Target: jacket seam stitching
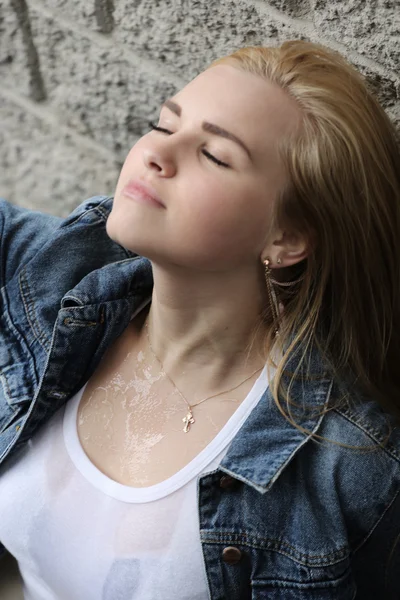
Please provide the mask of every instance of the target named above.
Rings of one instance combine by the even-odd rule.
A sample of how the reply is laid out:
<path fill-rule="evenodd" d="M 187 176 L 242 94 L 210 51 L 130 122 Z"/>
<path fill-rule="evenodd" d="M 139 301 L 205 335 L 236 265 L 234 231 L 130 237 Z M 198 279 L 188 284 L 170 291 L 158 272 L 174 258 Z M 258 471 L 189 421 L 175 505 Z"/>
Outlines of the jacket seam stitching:
<path fill-rule="evenodd" d="M 375 437 L 373 433 L 367 429 L 366 429 L 358 422 L 352 419 L 347 415 L 336 408 L 331 409 L 337 414 L 349 422 L 356 427 L 361 431 L 368 437 L 381 449 L 393 459 L 398 463 L 400 463 L 400 458 L 396 454 L 392 452 L 386 447 L 381 445 L 380 441 Z"/>
<path fill-rule="evenodd" d="M 216 544 L 232 542 L 253 548 L 256 547 L 263 550 L 269 550 L 279 552 L 297 562 L 310 566 L 310 562 L 315 562 L 318 564 L 325 563 L 332 560 L 339 562 L 349 558 L 350 553 L 347 547 L 327 554 L 317 555 L 311 555 L 302 553 L 289 543 L 272 538 L 253 538 L 245 533 L 225 532 L 220 535 L 218 540 L 213 539 L 203 535 L 201 538 L 201 543 L 211 543 Z M 295 553 L 290 553 L 291 549 Z"/>
<path fill-rule="evenodd" d="M 383 519 L 385 515 L 388 511 L 392 505 L 394 503 L 400 492 L 400 490 L 398 490 L 394 496 L 392 500 L 385 509 L 382 514 L 376 522 L 372 527 L 366 536 L 354 550 L 353 555 L 360 550 L 362 546 L 366 543 L 374 531 L 378 526 Z"/>
<path fill-rule="evenodd" d="M 86 215 L 90 212 L 94 212 L 98 214 L 98 215 L 104 222 L 107 220 L 108 216 L 107 211 L 103 210 L 102 204 L 109 200 L 113 198 L 108 196 L 102 200 L 97 206 L 94 206 L 90 208 L 85 209 L 71 224 L 75 223 L 79 221 Z"/>
<path fill-rule="evenodd" d="M 26 267 L 24 266 L 21 271 L 19 277 L 19 288 L 21 293 L 21 297 L 24 305 L 26 314 L 31 327 L 35 337 L 38 341 L 43 347 L 46 352 L 49 344 L 49 342 L 45 334 L 41 329 L 38 322 L 36 315 L 35 308 L 35 303 L 30 299 L 31 295 L 31 292 L 28 281 L 25 275 Z M 25 286 L 28 292 L 27 296 L 26 298 L 24 288 Z"/>

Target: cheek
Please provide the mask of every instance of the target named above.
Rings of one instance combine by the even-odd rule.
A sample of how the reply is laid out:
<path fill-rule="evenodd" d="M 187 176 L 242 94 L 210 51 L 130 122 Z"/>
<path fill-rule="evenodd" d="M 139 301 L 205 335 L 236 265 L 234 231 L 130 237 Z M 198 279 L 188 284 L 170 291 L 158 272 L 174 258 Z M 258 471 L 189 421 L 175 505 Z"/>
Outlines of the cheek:
<path fill-rule="evenodd" d="M 254 193 L 247 190 L 238 190 L 236 186 L 230 189 L 219 186 L 208 186 L 191 193 L 190 202 L 185 207 L 184 213 L 176 217 L 181 220 L 182 227 L 186 223 L 185 229 L 193 244 L 199 247 L 207 247 L 210 253 L 237 256 L 244 252 L 251 255 L 262 246 L 269 221 L 269 210 Z"/>

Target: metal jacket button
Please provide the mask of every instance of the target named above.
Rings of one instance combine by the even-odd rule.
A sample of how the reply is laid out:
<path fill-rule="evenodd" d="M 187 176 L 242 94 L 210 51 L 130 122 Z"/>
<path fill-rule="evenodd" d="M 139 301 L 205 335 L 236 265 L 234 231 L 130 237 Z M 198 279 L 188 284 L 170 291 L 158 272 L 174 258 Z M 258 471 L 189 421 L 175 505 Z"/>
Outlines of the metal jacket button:
<path fill-rule="evenodd" d="M 222 476 L 219 482 L 220 487 L 224 489 L 228 489 L 236 487 L 238 483 L 238 480 L 228 475 L 223 475 L 225 476 Z"/>
<path fill-rule="evenodd" d="M 223 561 L 227 563 L 232 565 L 237 563 L 240 561 L 242 554 L 240 550 L 236 547 L 234 547 L 228 546 L 230 547 L 225 547 L 222 552 L 222 557 Z"/>

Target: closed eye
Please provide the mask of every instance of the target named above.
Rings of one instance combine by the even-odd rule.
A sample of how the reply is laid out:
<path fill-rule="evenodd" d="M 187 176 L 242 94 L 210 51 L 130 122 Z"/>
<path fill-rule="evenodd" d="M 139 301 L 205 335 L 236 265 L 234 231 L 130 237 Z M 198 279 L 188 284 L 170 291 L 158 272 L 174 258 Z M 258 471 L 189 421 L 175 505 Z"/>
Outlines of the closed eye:
<path fill-rule="evenodd" d="M 217 158 L 208 152 L 207 150 L 203 149 L 202 152 L 205 156 L 214 162 L 218 165 L 225 168 L 231 168 L 229 167 L 231 166 L 226 163 L 221 161 Z M 154 123 L 150 121 L 149 126 L 154 130 L 165 133 L 170 134 L 174 133 L 164 128 L 159 127 L 154 124 Z"/>

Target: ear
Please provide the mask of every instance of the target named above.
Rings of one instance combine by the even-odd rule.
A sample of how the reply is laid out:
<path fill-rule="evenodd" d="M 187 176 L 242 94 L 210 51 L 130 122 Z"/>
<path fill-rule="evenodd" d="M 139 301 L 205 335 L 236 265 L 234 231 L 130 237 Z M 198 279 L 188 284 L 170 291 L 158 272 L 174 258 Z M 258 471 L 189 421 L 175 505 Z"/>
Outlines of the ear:
<path fill-rule="evenodd" d="M 263 254 L 262 255 L 264 261 L 267 256 L 271 261 L 271 266 L 274 268 L 280 268 L 292 266 L 305 259 L 309 253 L 309 246 L 304 236 L 295 232 L 281 231 L 274 236 L 274 241 L 264 248 Z"/>

